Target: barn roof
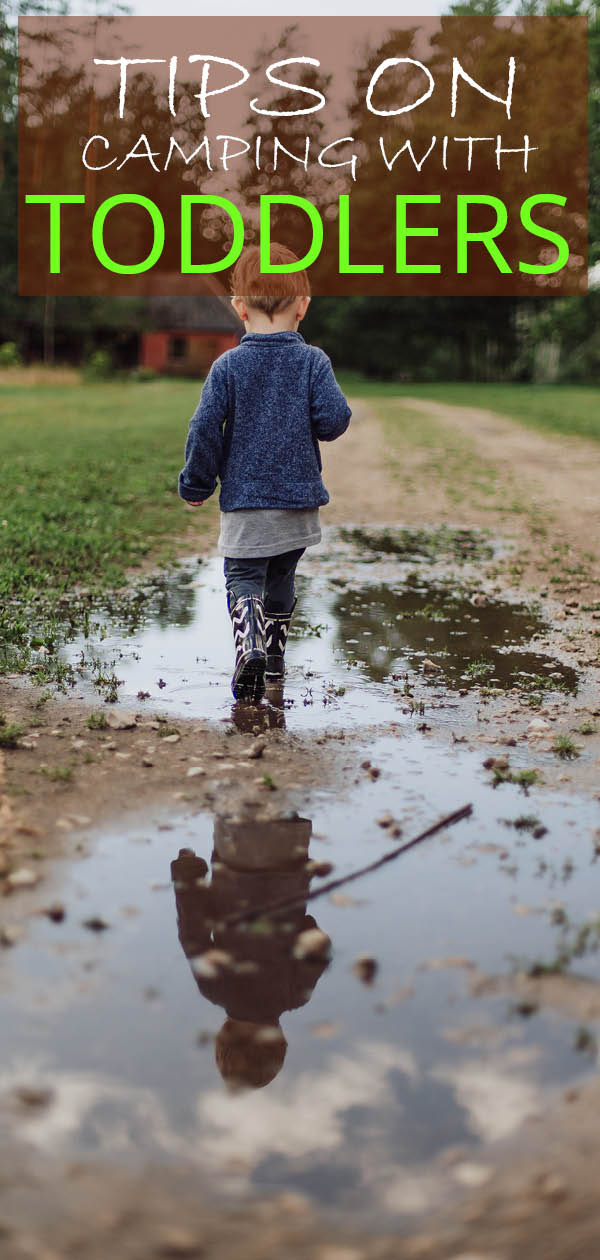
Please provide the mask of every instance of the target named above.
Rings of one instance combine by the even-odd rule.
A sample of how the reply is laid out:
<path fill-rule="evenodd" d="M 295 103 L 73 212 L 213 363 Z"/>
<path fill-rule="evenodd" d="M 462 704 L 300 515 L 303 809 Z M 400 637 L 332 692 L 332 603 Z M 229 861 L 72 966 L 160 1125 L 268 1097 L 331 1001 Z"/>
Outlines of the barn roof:
<path fill-rule="evenodd" d="M 243 326 L 235 314 L 228 298 L 223 296 L 164 296 L 146 297 L 146 304 L 151 328 L 162 329 L 219 333 L 242 333 Z"/>

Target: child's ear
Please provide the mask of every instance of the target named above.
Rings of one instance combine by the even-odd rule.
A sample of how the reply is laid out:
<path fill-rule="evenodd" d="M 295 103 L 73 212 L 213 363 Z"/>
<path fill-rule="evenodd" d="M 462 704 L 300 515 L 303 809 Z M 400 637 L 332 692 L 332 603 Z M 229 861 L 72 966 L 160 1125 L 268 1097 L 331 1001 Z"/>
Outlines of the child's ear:
<path fill-rule="evenodd" d="M 305 296 L 299 300 L 296 313 L 298 321 L 301 321 L 305 316 L 308 310 L 309 305 L 311 300 L 309 296 Z"/>
<path fill-rule="evenodd" d="M 231 301 L 232 305 L 242 323 L 246 323 L 248 320 L 248 310 L 242 298 L 236 296 L 232 296 Z"/>

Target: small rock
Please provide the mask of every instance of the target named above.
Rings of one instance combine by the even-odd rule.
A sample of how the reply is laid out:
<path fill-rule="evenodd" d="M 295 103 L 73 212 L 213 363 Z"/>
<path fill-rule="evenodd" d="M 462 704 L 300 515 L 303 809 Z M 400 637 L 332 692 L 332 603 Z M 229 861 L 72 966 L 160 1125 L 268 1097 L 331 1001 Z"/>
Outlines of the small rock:
<path fill-rule="evenodd" d="M 134 728 L 137 724 L 135 716 L 127 713 L 121 710 L 115 710 L 113 709 L 106 714 L 106 725 L 114 730 L 121 730 Z"/>
<path fill-rule="evenodd" d="M 39 882 L 40 878 L 39 873 L 29 868 L 22 867 L 12 872 L 7 876 L 7 884 L 12 889 L 26 888 L 35 886 Z"/>
<path fill-rule="evenodd" d="M 352 971 L 365 985 L 372 985 L 378 969 L 378 964 L 376 959 L 369 955 L 359 955 L 356 959 L 352 967 Z"/>
<path fill-rule="evenodd" d="M 484 592 L 477 592 L 472 598 L 471 603 L 477 607 L 481 607 L 487 605 L 488 599 Z"/>
<path fill-rule="evenodd" d="M 84 920 L 82 925 L 89 930 L 99 933 L 108 929 L 110 925 L 99 916 L 92 916 L 86 920 Z"/>
<path fill-rule="evenodd" d="M 384 829 L 391 827 L 394 822 L 394 816 L 388 811 L 376 819 L 377 825 Z"/>
<path fill-rule="evenodd" d="M 163 737 L 161 742 L 164 744 L 171 743 L 169 744 L 174 744 L 180 741 L 181 737 L 180 733 L 175 733 Z"/>
<path fill-rule="evenodd" d="M 306 873 L 311 877 L 315 876 L 320 877 L 324 877 L 332 873 L 334 867 L 332 863 L 328 861 L 320 861 L 315 859 L 307 861 L 305 865 Z"/>
<path fill-rule="evenodd" d="M 15 1088 L 15 1095 L 19 1101 L 25 1106 L 32 1108 L 38 1108 L 46 1106 L 53 1100 L 54 1092 L 52 1089 L 48 1088 L 28 1086 L 23 1086 Z"/>
<path fill-rule="evenodd" d="M 555 1201 L 564 1198 L 567 1194 L 567 1186 L 563 1178 L 556 1174 L 547 1174 L 540 1179 L 537 1185 L 538 1192 L 542 1198 Z"/>
<path fill-rule="evenodd" d="M 527 728 L 530 733 L 542 733 L 550 729 L 550 723 L 543 718 L 537 717 L 530 721 Z"/>
<path fill-rule="evenodd" d="M 380 776 L 381 772 L 379 768 L 374 766 L 370 766 L 367 772 L 370 779 L 374 781 Z"/>
<path fill-rule="evenodd" d="M 43 914 L 53 922 L 58 923 L 62 922 L 65 918 L 66 913 L 64 905 L 60 902 L 55 902 L 44 909 Z"/>
<path fill-rule="evenodd" d="M 204 954 L 194 957 L 191 961 L 191 966 L 195 975 L 201 978 L 208 979 L 214 979 L 218 977 L 221 970 L 230 966 L 233 960 L 231 955 L 224 951 L 216 949 L 206 951 Z"/>
<path fill-rule="evenodd" d="M 341 1245 L 331 1245 L 327 1244 L 320 1247 L 315 1254 L 315 1260 L 366 1260 L 366 1253 L 362 1250 L 352 1247 Z"/>
<path fill-rule="evenodd" d="M 249 759 L 258 759 L 262 757 L 266 747 L 267 743 L 266 739 L 264 735 L 259 735 L 253 742 L 247 750 L 246 755 Z"/>
<path fill-rule="evenodd" d="M 427 658 L 425 658 L 422 663 L 422 672 L 427 673 L 438 673 L 442 672 L 442 667 L 436 663 Z"/>
<path fill-rule="evenodd" d="M 459 1183 L 470 1188 L 480 1187 L 486 1183 L 492 1177 L 492 1171 L 488 1166 L 471 1162 L 462 1162 L 453 1168 L 453 1175 Z"/>
<path fill-rule="evenodd" d="M 0 930 L 0 944 L 2 947 L 9 948 L 18 943 L 22 936 L 22 932 L 17 926 L 9 925 L 4 925 Z"/>
<path fill-rule="evenodd" d="M 181 1228 L 171 1228 L 163 1233 L 157 1241 L 156 1250 L 159 1255 L 165 1257 L 198 1257 L 202 1254 L 203 1248 L 196 1237 Z"/>
<path fill-rule="evenodd" d="M 301 932 L 296 939 L 293 952 L 295 959 L 321 959 L 329 956 L 331 949 L 331 941 L 327 934 L 318 928 L 314 928 Z"/>
<path fill-rule="evenodd" d="M 190 766 L 187 770 L 186 777 L 192 778 L 197 777 L 204 776 L 206 773 L 205 769 L 201 766 Z"/>
<path fill-rule="evenodd" d="M 142 756 L 142 766 L 149 768 L 153 766 L 153 759 L 148 755 Z"/>

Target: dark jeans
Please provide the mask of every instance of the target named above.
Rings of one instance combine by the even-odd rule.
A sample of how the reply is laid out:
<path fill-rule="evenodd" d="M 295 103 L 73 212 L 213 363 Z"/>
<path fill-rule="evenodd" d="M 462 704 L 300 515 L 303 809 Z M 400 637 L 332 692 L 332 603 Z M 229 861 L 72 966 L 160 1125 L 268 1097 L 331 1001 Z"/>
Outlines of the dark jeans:
<path fill-rule="evenodd" d="M 243 595 L 256 595 L 263 599 L 266 613 L 285 614 L 291 612 L 294 602 L 294 580 L 296 567 L 306 548 L 301 548 L 271 557 L 249 558 L 225 558 L 224 569 L 226 588 L 234 601 Z"/>

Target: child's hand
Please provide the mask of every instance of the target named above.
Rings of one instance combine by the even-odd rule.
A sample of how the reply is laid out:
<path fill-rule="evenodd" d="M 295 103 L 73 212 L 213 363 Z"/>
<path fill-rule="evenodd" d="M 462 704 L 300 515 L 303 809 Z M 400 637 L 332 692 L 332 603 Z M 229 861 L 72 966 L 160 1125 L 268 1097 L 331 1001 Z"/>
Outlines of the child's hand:
<path fill-rule="evenodd" d="M 185 507 L 191 510 L 197 507 L 203 505 L 205 501 L 195 501 L 197 502 L 189 501 L 185 501 Z"/>

